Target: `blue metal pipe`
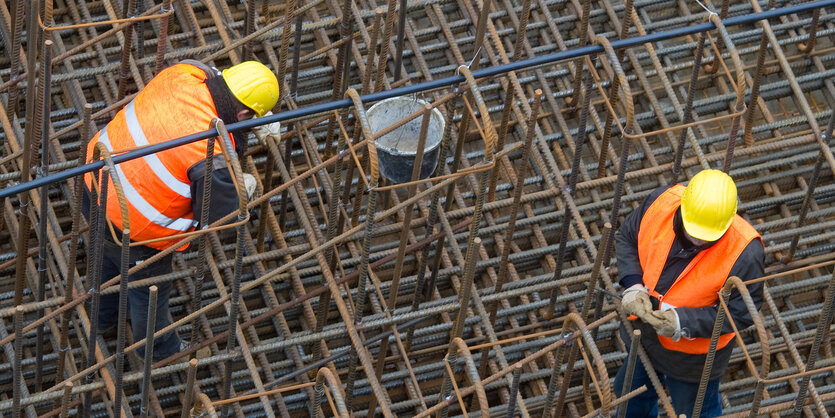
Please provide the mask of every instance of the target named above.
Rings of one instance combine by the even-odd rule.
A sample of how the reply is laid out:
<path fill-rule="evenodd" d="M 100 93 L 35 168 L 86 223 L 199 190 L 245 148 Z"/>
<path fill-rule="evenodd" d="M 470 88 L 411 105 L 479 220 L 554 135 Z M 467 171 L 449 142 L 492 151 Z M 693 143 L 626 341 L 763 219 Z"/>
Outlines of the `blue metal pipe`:
<path fill-rule="evenodd" d="M 477 79 L 499 75 L 513 71 L 533 68 L 575 58 L 605 52 L 600 45 L 588 45 L 583 47 L 544 55 L 496 66 L 483 68 L 473 71 L 473 76 Z M 227 125 L 228 132 L 240 132 L 259 126 L 279 121 L 286 121 L 349 107 L 353 104 L 349 98 L 286 111 L 265 117 L 248 120 Z M 754 23 L 758 21 L 835 6 L 835 0 L 820 0 L 812 2 L 800 4 L 727 18 L 723 22 L 726 27 Z M 102 160 L 69 169 L 0 190 L 0 198 L 4 198 L 100 169 L 105 166 Z M 447 77 L 388 90 L 362 95 L 361 100 L 366 103 L 448 87 L 466 81 L 461 74 Z M 678 37 L 701 33 L 717 28 L 712 22 L 705 22 L 700 24 L 634 37 L 610 41 L 614 49 L 628 48 Z M 140 149 L 113 156 L 113 161 L 117 164 L 169 149 L 184 145 L 218 135 L 217 130 L 213 128 L 208 130 L 148 146 Z"/>

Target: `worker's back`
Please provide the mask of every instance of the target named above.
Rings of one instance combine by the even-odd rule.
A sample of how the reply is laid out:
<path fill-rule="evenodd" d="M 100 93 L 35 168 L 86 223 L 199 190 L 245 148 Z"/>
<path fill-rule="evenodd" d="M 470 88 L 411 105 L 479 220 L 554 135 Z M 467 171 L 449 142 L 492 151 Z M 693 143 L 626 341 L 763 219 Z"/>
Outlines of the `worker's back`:
<path fill-rule="evenodd" d="M 166 141 L 208 129 L 211 122 L 218 114 L 205 80 L 206 76 L 203 70 L 192 65 L 180 63 L 163 70 L 123 109 L 119 111 L 114 119 L 93 137 L 88 147 L 88 155 L 92 156 L 94 144 L 100 140 L 112 153 Z M 206 157 L 206 140 L 163 151 L 117 165 L 117 173 L 121 181 L 128 204 L 132 241 L 141 241 L 174 235 L 190 230 L 196 225 L 192 212 L 190 184 L 188 177 L 188 169 Z M 108 217 L 118 229 L 123 227 L 115 191 L 111 183 L 107 208 Z M 147 244 L 152 248 L 163 249 L 171 245 L 171 240 Z M 215 154 L 220 153 L 220 145 L 215 143 Z M 87 176 L 86 181 L 89 189 L 91 176 Z"/>

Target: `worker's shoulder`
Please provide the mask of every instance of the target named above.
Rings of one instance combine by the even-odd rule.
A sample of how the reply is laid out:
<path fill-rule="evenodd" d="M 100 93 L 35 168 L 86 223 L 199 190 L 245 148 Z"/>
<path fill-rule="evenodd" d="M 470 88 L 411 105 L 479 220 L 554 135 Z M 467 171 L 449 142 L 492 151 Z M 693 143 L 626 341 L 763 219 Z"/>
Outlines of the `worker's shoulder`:
<path fill-rule="evenodd" d="M 645 199 L 645 204 L 647 207 L 650 205 L 660 196 L 666 191 L 673 187 L 675 185 L 664 185 L 659 187 L 658 187 L 651 192 Z"/>
<path fill-rule="evenodd" d="M 187 62 L 180 62 L 164 69 L 157 74 L 152 81 L 169 81 L 185 87 L 192 84 L 196 85 L 200 85 L 204 84 L 206 77 L 204 70 L 194 65 Z"/>

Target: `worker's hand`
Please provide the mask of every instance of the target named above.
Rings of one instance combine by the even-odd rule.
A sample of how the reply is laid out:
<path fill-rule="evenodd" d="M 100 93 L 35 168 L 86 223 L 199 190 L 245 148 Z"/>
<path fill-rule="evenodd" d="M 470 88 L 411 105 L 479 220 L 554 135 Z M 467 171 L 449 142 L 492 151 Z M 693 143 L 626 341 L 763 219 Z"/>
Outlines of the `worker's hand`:
<path fill-rule="evenodd" d="M 627 315 L 635 315 L 644 320 L 649 315 L 652 310 L 652 306 L 647 289 L 641 284 L 637 284 L 630 287 L 623 292 L 622 299 L 622 307 Z"/>
<path fill-rule="evenodd" d="M 678 341 L 682 336 L 682 332 L 678 315 L 674 309 L 671 309 L 663 311 L 657 310 L 651 312 L 649 316 L 645 321 L 655 328 L 657 334 Z"/>
<path fill-rule="evenodd" d="M 281 129 L 280 122 L 274 122 L 269 124 L 258 126 L 253 128 L 253 131 L 258 139 L 263 142 L 264 138 L 267 136 L 272 136 L 275 140 L 280 140 Z M 272 111 L 268 111 L 263 117 L 272 115 Z"/>
<path fill-rule="evenodd" d="M 248 200 L 252 200 L 252 199 L 255 194 L 257 187 L 257 182 L 254 176 L 248 173 L 243 173 L 244 183 Z"/>

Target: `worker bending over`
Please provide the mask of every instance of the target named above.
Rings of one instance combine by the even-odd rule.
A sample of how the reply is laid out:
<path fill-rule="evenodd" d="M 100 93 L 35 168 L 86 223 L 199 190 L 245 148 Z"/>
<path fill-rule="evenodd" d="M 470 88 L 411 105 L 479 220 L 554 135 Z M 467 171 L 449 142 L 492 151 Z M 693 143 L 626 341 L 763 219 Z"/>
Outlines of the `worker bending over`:
<path fill-rule="evenodd" d="M 227 124 L 265 115 L 276 105 L 279 95 L 277 77 L 263 64 L 252 61 L 243 62 L 220 72 L 197 61 L 187 60 L 162 70 L 89 142 L 88 155 L 92 155 L 95 144 L 100 141 L 112 152 L 159 143 L 210 129 L 212 120 L 218 117 Z M 238 196 L 224 158 L 220 156 L 213 158 L 213 170 L 211 179 L 204 178 L 208 140 L 202 140 L 118 164 L 116 168 L 127 201 L 131 241 L 136 242 L 169 237 L 194 230 L 200 226 L 203 183 L 211 180 L 211 201 L 208 218 L 210 223 L 238 209 Z M 133 337 L 136 341 L 145 338 L 148 313 L 149 287 L 129 288 L 127 299 Z M 102 247 L 102 280 L 108 280 L 120 274 L 121 248 L 114 241 L 109 231 L 105 229 Z M 98 315 L 98 331 L 103 335 L 117 326 L 119 294 L 108 294 L 101 297 Z M 157 337 L 154 344 L 153 360 L 162 359 L 188 348 L 175 331 Z M 172 282 L 167 280 L 157 283 L 158 297 L 155 327 L 161 329 L 173 323 L 168 309 Z M 134 266 L 176 243 L 176 238 L 131 247 L 129 265 Z M 172 272 L 172 255 L 169 254 L 129 277 L 129 282 Z M 122 220 L 114 186 L 109 182 L 106 216 L 116 229 L 116 236 L 121 237 Z M 246 148 L 246 136 L 232 138 L 237 154 L 242 158 Z M 245 184 L 250 198 L 255 189 L 255 178 L 245 173 Z M 221 141 L 215 140 L 214 155 L 221 154 Z M 88 174 L 85 179 L 88 193 L 92 185 L 92 177 Z M 85 213 L 89 213 L 89 196 L 85 196 Z M 138 351 L 139 356 L 144 356 L 144 345 Z"/>
<path fill-rule="evenodd" d="M 642 332 L 641 342 L 662 382 L 666 382 L 676 414 L 691 416 L 708 350 L 718 307 L 718 294 L 728 277 L 736 276 L 744 281 L 761 277 L 764 270 L 764 248 L 760 236 L 750 224 L 737 214 L 737 191 L 733 179 L 719 170 L 704 170 L 693 177 L 687 186 L 677 185 L 655 189 L 640 206 L 628 215 L 616 233 L 616 250 L 619 279 L 624 288 L 622 303 L 625 313 L 637 317 L 632 324 Z M 701 414 L 710 417 L 721 415 L 722 408 L 719 384 L 731 356 L 734 331 L 726 319 L 721 332 Z M 626 413 L 627 417 L 654 417 L 658 415 L 658 397 L 640 360 L 636 365 L 630 391 L 646 384 L 647 390 L 630 401 Z M 747 328 L 753 321 L 739 293 L 734 290 L 728 302 L 730 313 L 739 329 Z M 758 310 L 762 302 L 762 284 L 756 283 L 747 287 Z M 626 364 L 618 372 L 615 381 L 615 391 L 621 391 L 626 371 Z M 621 336 L 628 346 L 631 340 L 622 326 Z"/>

